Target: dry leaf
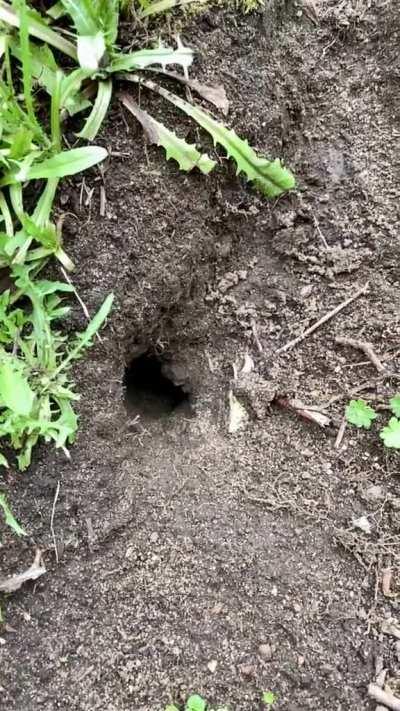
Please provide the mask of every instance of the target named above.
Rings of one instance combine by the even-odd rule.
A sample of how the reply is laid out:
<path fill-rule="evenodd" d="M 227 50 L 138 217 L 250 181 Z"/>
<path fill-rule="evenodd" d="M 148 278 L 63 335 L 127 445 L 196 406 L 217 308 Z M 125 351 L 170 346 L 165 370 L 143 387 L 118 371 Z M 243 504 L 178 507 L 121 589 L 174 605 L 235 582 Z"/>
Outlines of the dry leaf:
<path fill-rule="evenodd" d="M 203 98 L 218 108 L 225 115 L 227 115 L 229 108 L 229 102 L 224 87 L 221 85 L 212 85 L 212 86 L 204 84 L 195 79 L 193 80 L 188 79 L 175 72 L 151 69 L 157 73 L 161 73 L 185 85 L 194 91 Z"/>
<path fill-rule="evenodd" d="M 0 592 L 9 593 L 15 592 L 17 590 L 26 582 L 31 580 L 35 580 L 45 573 L 46 569 L 42 563 L 42 553 L 38 550 L 36 553 L 34 561 L 32 565 L 28 569 L 21 573 L 11 576 L 0 581 Z"/>

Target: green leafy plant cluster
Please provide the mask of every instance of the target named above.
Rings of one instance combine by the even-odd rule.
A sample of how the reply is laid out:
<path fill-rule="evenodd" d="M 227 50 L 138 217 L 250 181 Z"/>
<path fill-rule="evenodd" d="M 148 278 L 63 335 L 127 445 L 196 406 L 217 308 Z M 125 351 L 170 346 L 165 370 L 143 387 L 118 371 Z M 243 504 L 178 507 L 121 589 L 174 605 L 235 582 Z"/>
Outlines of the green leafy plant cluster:
<path fill-rule="evenodd" d="M 16 451 L 19 469 L 26 469 L 30 464 L 32 450 L 39 440 L 52 441 L 67 454 L 77 430 L 77 418 L 72 405 L 78 397 L 72 389 L 69 376 L 70 367 L 89 345 L 111 309 L 112 296 L 108 297 L 85 332 L 68 342 L 60 330 L 60 323 L 69 313 L 62 297 L 75 291 L 70 282 L 50 281 L 41 275 L 49 258 L 56 258 L 67 271 L 75 267 L 64 249 L 61 223 L 53 220 L 53 209 L 57 188 L 62 178 L 82 172 L 102 162 L 108 156 L 104 147 L 91 145 L 64 148 L 64 125 L 69 116 L 83 115 L 81 130 L 76 135 L 78 141 L 94 141 L 107 114 L 116 82 L 121 81 L 137 84 L 162 96 L 201 126 L 235 163 L 238 172 L 266 197 L 276 197 L 296 185 L 293 176 L 278 159 L 271 161 L 261 156 L 233 131 L 200 107 L 165 89 L 153 77 L 167 76 L 188 87 L 220 108 L 227 108 L 222 87 L 210 87 L 189 79 L 188 70 L 193 60 L 193 52 L 178 39 L 175 49 L 163 45 L 124 52 L 117 45 L 122 0 L 58 0 L 42 15 L 26 0 L 0 0 L 0 265 L 6 272 L 11 286 L 0 294 L 0 438 Z M 151 141 L 165 149 L 167 159 L 174 159 L 184 172 L 196 168 L 206 175 L 214 169 L 217 162 L 142 110 L 131 95 L 124 92 L 118 95 L 126 108 L 139 120 Z M 142 18 L 165 10 L 165 0 L 155 0 L 141 9 Z M 4 451 L 0 456 L 0 465 L 9 466 Z M 11 520 L 4 501 L 0 499 L 7 521 Z M 179 66 L 184 75 L 171 72 L 170 66 Z M 32 194 L 39 195 L 32 207 Z"/>
<path fill-rule="evenodd" d="M 391 398 L 389 403 L 393 415 L 386 424 L 380 431 L 379 435 L 385 446 L 389 448 L 400 449 L 400 394 L 397 394 Z M 346 408 L 345 415 L 348 422 L 359 428 L 370 429 L 373 421 L 378 417 L 378 413 L 363 400 L 359 399 L 350 401 Z"/>

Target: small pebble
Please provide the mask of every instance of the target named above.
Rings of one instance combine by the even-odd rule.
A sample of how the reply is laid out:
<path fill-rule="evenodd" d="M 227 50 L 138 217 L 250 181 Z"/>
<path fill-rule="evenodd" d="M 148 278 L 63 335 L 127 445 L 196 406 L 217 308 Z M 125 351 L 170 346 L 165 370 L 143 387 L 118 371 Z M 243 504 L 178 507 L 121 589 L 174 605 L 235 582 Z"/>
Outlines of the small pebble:
<path fill-rule="evenodd" d="M 272 648 L 270 644 L 266 643 L 267 644 L 261 644 L 258 649 L 260 656 L 264 658 L 264 659 L 268 661 L 272 659 L 273 653 Z"/>
<path fill-rule="evenodd" d="M 251 665 L 241 664 L 239 668 L 240 668 L 240 672 L 245 676 L 252 677 L 250 676 L 254 676 L 255 672 L 255 670 L 253 666 Z"/>
<path fill-rule="evenodd" d="M 150 542 L 152 543 L 156 543 L 158 540 L 159 536 L 157 532 L 153 532 L 150 536 Z"/>
<path fill-rule="evenodd" d="M 373 485 L 367 489 L 365 493 L 368 500 L 379 500 L 383 499 L 385 495 L 382 486 L 378 485 Z"/>
<path fill-rule="evenodd" d="M 215 672 L 217 668 L 218 664 L 217 660 L 211 660 L 207 665 L 207 667 L 211 673 L 215 673 Z"/>

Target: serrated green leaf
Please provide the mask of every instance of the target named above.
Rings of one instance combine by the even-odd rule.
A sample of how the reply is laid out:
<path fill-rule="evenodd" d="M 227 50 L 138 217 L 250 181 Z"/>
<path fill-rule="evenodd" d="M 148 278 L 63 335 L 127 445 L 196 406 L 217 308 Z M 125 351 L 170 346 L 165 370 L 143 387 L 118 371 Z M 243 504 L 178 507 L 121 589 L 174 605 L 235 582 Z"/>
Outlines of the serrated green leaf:
<path fill-rule="evenodd" d="M 136 117 L 143 127 L 151 143 L 161 146 L 165 149 L 167 160 L 174 159 L 178 164 L 180 169 L 184 171 L 190 171 L 197 167 L 203 174 L 207 174 L 213 169 L 216 164 L 207 154 L 201 154 L 194 144 L 188 144 L 185 140 L 178 137 L 175 133 L 153 118 L 145 111 L 141 109 L 128 95 L 124 94 L 120 96 L 120 98 L 125 107 Z"/>
<path fill-rule="evenodd" d="M 400 394 L 396 394 L 393 398 L 390 399 L 390 406 L 393 413 L 397 418 L 400 418 Z"/>
<path fill-rule="evenodd" d="M 7 359 L 0 363 L 0 407 L 7 407 L 16 414 L 28 416 L 30 414 L 34 400 L 34 393 L 30 387 L 28 381 L 22 373 L 22 363 L 16 358 L 8 355 Z"/>
<path fill-rule="evenodd" d="M 168 705 L 165 707 L 165 711 L 179 711 L 178 707 L 174 705 Z"/>
<path fill-rule="evenodd" d="M 99 163 L 105 159 L 108 154 L 105 148 L 98 146 L 88 146 L 61 152 L 43 161 L 35 163 L 19 174 L 15 177 L 21 182 L 27 180 L 49 178 L 59 178 L 80 173 Z"/>
<path fill-rule="evenodd" d="M 0 493 L 0 507 L 3 511 L 4 516 L 6 524 L 14 531 L 16 535 L 21 536 L 25 536 L 26 534 L 25 530 L 22 528 L 15 518 L 7 502 L 5 495 Z M 0 465 L 9 466 L 3 462 L 6 461 L 2 454 L 0 456 Z"/>
<path fill-rule="evenodd" d="M 352 400 L 347 406 L 345 412 L 346 421 L 360 428 L 370 429 L 373 420 L 377 417 L 377 413 L 362 399 Z"/>
<path fill-rule="evenodd" d="M 200 695 L 195 694 L 190 696 L 187 700 L 185 707 L 185 711 L 206 711 L 206 702 Z"/>
<path fill-rule="evenodd" d="M 391 448 L 400 449 L 400 420 L 393 416 L 389 421 L 387 425 L 380 431 L 380 436 L 384 443 L 385 447 Z"/>
<path fill-rule="evenodd" d="M 295 179 L 291 172 L 282 165 L 279 159 L 271 161 L 259 156 L 249 145 L 246 141 L 238 137 L 234 130 L 230 130 L 221 123 L 217 121 L 207 112 L 193 105 L 151 81 L 133 74 L 126 74 L 125 79 L 139 83 L 158 93 L 191 117 L 212 136 L 215 144 L 220 144 L 226 151 L 228 156 L 234 160 L 237 167 L 237 174 L 244 173 L 249 181 L 264 195 L 271 198 L 276 197 L 295 187 Z"/>

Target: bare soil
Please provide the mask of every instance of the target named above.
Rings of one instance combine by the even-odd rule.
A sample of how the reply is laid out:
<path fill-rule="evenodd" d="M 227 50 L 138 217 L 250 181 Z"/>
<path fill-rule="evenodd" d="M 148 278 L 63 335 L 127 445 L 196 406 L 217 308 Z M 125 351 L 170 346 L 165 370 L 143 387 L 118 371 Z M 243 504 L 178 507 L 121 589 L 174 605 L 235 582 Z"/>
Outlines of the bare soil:
<path fill-rule="evenodd" d="M 104 177 L 94 171 L 83 187 L 71 181 L 60 196 L 60 210 L 66 211 L 66 248 L 79 267 L 75 284 L 92 313 L 112 290 L 117 304 L 101 340 L 76 370 L 81 428 L 69 462 L 61 453 L 40 447 L 28 474 L 11 473 L 2 484 L 31 537 L 20 541 L 2 529 L 1 576 L 18 572 L 33 561 L 35 547 L 43 548 L 47 574 L 1 602 L 6 622 L 0 630 L 0 707 L 13 711 L 161 711 L 169 700 L 182 701 L 192 691 L 241 711 L 258 711 L 262 689 L 278 693 L 277 710 L 330 709 L 341 711 L 375 709 L 366 692 L 381 657 L 395 691 L 400 672 L 394 637 L 381 634 L 382 620 L 398 615 L 398 598 L 382 595 L 382 568 L 392 567 L 391 593 L 399 592 L 400 497 L 398 492 L 399 454 L 384 451 L 375 426 L 369 433 L 347 428 L 340 447 L 334 446 L 350 391 L 370 382 L 359 394 L 383 405 L 399 388 L 400 18 L 397 1 L 324 0 L 315 21 L 309 5 L 287 3 L 273 29 L 260 12 L 246 17 L 224 10 L 209 10 L 184 28 L 183 39 L 199 53 L 192 75 L 210 83 L 223 82 L 231 102 L 228 122 L 262 153 L 282 157 L 298 176 L 298 191 L 268 204 L 244 184 L 222 156 L 215 176 L 183 175 L 155 147 L 146 147 L 140 126 L 115 103 L 101 140 L 112 152 Z M 368 282 L 369 291 L 287 353 L 277 350 Z M 142 91 L 140 102 L 192 141 L 199 137 L 194 126 Z M 275 394 L 327 410 L 332 424 L 325 429 L 278 405 Z M 393 376 L 381 378 L 363 353 L 336 344 L 337 335 L 369 341 Z M 247 426 L 235 434 L 228 433 L 228 394 L 231 388 L 248 412 Z M 49 525 L 57 482 L 61 484 L 53 521 L 60 560 L 56 564 Z M 255 361 L 253 372 L 234 381 L 234 364 L 239 371 L 247 353 Z M 368 515 L 372 533 L 353 528 L 352 520 Z M 99 193 L 104 178 L 107 201 L 105 218 L 99 215 Z M 84 316 L 76 304 L 69 328 L 83 328 Z M 80 188 L 91 193 L 87 204 L 79 205 Z"/>

